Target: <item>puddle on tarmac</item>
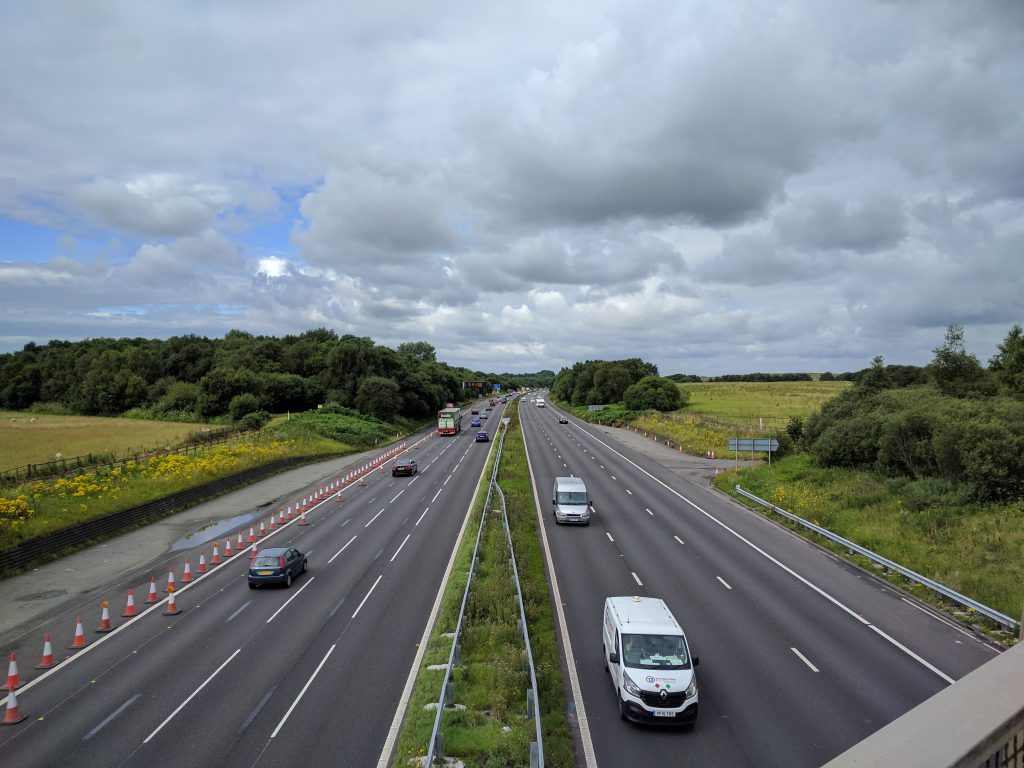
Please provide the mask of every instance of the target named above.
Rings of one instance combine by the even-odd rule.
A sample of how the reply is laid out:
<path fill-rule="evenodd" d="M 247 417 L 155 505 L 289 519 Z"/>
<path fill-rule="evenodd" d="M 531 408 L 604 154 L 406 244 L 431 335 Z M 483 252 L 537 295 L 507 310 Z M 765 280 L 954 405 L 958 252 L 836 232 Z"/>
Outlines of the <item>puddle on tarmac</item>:
<path fill-rule="evenodd" d="M 222 536 L 253 520 L 256 513 L 248 513 L 237 515 L 231 518 L 211 523 L 199 528 L 188 536 L 179 539 L 170 546 L 171 551 L 188 549 L 209 542 Z"/>

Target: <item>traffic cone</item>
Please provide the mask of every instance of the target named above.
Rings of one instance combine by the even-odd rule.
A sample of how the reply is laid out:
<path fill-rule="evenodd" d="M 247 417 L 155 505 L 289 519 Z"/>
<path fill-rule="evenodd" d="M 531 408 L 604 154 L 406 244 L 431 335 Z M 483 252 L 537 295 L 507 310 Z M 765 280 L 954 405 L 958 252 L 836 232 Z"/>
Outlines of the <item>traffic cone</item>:
<path fill-rule="evenodd" d="M 149 592 L 145 603 L 154 603 L 158 602 L 157 592 L 155 584 L 155 577 L 151 577 L 151 582 Z"/>
<path fill-rule="evenodd" d="M 166 592 L 170 593 L 174 591 L 175 587 L 175 578 L 173 569 L 170 569 L 168 575 L 167 579 Z"/>
<path fill-rule="evenodd" d="M 236 545 L 236 549 L 240 551 L 245 548 L 245 544 L 243 540 L 243 536 L 240 530 L 237 537 Z"/>
<path fill-rule="evenodd" d="M 287 519 L 291 520 L 293 516 L 292 509 L 291 505 L 288 505 L 287 510 Z"/>
<path fill-rule="evenodd" d="M 256 559 L 258 553 L 258 549 L 256 544 L 254 543 L 252 547 L 250 558 L 250 564 Z"/>
<path fill-rule="evenodd" d="M 204 552 L 201 551 L 200 557 L 197 570 L 199 573 L 203 573 L 207 572 L 207 567 Z"/>
<path fill-rule="evenodd" d="M 163 613 L 163 615 L 175 615 L 181 613 L 181 609 L 176 606 L 174 593 L 172 591 L 168 598 L 166 609 Z"/>
<path fill-rule="evenodd" d="M 6 684 L 0 689 L 3 690 L 12 691 L 21 685 L 17 668 L 16 655 L 13 651 L 10 657 L 9 670 Z"/>
<path fill-rule="evenodd" d="M 285 525 L 286 519 L 284 515 L 284 510 L 279 508 L 278 525 L 281 526 Z"/>
<path fill-rule="evenodd" d="M 384 471 L 384 468 L 382 464 L 379 468 L 379 471 L 382 475 Z"/>
<path fill-rule="evenodd" d="M 336 494 L 336 497 L 338 501 L 342 501 L 342 491 L 339 489 Z"/>
<path fill-rule="evenodd" d="M 2 725 L 12 725 L 25 720 L 27 716 L 21 714 L 19 709 L 16 695 L 14 691 L 11 691 L 8 696 L 5 716 Z"/>
<path fill-rule="evenodd" d="M 261 539 L 266 536 L 266 530 L 263 521 L 261 520 L 259 529 L 258 538 Z M 256 541 L 252 538 L 252 534 L 250 532 L 250 537 L 251 541 Z"/>
<path fill-rule="evenodd" d="M 219 551 L 219 547 L 216 541 L 213 546 L 213 550 L 211 560 L 211 565 L 215 566 L 221 563 Z"/>
<path fill-rule="evenodd" d="M 190 563 L 188 559 L 186 559 L 182 580 L 184 584 L 192 581 L 192 576 L 190 567 Z"/>
<path fill-rule="evenodd" d="M 44 647 L 41 662 L 34 668 L 39 669 L 48 669 L 56 665 L 56 662 L 53 656 L 52 647 L 49 632 L 44 637 Z"/>
<path fill-rule="evenodd" d="M 109 602 L 104 600 L 101 604 L 102 610 L 100 624 L 96 631 L 98 633 L 105 633 L 111 631 L 113 627 L 112 628 L 109 612 Z"/>
<path fill-rule="evenodd" d="M 269 532 L 275 531 L 277 527 L 276 521 L 272 513 L 269 519 L 269 523 L 268 528 Z"/>
<path fill-rule="evenodd" d="M 230 538 L 227 538 L 225 544 L 225 558 L 229 559 L 233 556 L 232 545 Z"/>
<path fill-rule="evenodd" d="M 300 519 L 298 523 L 299 526 L 305 526 L 309 524 L 306 518 L 306 516 L 305 511 L 303 511 L 300 517 Z"/>
<path fill-rule="evenodd" d="M 365 480 L 363 476 L 362 475 L 360 476 L 359 485 L 361 487 L 365 487 Z"/>
<path fill-rule="evenodd" d="M 83 625 L 80 616 L 77 619 L 77 623 L 73 642 L 69 649 L 76 650 L 80 649 L 86 646 L 87 642 L 85 639 Z"/>
<path fill-rule="evenodd" d="M 138 613 L 134 601 L 133 590 L 129 588 L 126 607 L 122 615 L 124 617 L 134 617 Z"/>
<path fill-rule="evenodd" d="M 256 538 L 254 528 L 251 524 L 250 529 L 248 536 L 248 543 L 251 544 L 255 542 Z"/>

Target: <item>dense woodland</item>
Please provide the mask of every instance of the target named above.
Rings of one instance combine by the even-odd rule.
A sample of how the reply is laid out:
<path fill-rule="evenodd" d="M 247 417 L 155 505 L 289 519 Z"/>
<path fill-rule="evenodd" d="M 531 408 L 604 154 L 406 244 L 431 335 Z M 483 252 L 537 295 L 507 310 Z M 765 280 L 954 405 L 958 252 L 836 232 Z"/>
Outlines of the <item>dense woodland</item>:
<path fill-rule="evenodd" d="M 614 361 L 591 360 L 577 363 L 560 371 L 551 383 L 551 392 L 554 397 L 575 406 L 620 403 L 628 410 L 637 411 L 648 409 L 663 411 L 675 410 L 685 405 L 688 396 L 675 385 L 673 380 L 659 376 L 657 366 L 636 358 Z"/>
<path fill-rule="evenodd" d="M 550 371 L 533 374 L 492 374 L 438 363 L 433 346 L 421 341 L 400 344 L 397 350 L 378 345 L 368 337 L 338 336 L 334 331 L 322 328 L 279 338 L 232 330 L 219 340 L 190 334 L 165 340 L 100 338 L 76 342 L 52 341 L 45 345 L 27 344 L 21 351 L 0 355 L 0 408 L 15 410 L 35 409 L 84 415 L 125 415 L 194 421 L 239 420 L 255 414 L 306 410 L 329 402 L 380 418 L 427 418 L 447 402 L 463 400 L 479 392 L 463 390 L 464 381 L 483 382 L 487 393 L 496 383 L 504 390 L 549 384 L 555 375 Z"/>

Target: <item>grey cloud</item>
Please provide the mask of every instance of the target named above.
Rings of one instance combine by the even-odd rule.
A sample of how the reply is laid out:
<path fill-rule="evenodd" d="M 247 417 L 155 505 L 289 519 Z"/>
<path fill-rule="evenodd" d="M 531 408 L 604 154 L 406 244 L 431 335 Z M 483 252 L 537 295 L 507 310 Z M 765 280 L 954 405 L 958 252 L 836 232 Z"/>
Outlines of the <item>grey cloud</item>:
<path fill-rule="evenodd" d="M 890 195 L 881 195 L 862 201 L 842 201 L 826 196 L 816 196 L 801 200 L 780 212 L 774 219 L 774 226 L 783 241 L 794 247 L 807 251 L 843 249 L 864 252 L 883 250 L 897 245 L 905 236 L 907 223 L 900 200 Z"/>
<path fill-rule="evenodd" d="M 215 205 L 217 195 L 210 190 L 190 190 L 177 179 L 167 178 L 152 178 L 124 184 L 104 177 L 79 186 L 72 194 L 72 199 L 84 212 L 121 231 L 153 236 L 179 236 L 198 233 L 212 221 L 216 212 Z"/>

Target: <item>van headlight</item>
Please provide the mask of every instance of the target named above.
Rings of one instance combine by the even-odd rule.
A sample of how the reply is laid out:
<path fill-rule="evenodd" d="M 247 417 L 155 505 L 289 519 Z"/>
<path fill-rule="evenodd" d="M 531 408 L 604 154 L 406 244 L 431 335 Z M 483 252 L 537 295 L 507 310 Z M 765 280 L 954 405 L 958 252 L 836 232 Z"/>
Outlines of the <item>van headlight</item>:
<path fill-rule="evenodd" d="M 697 686 L 695 676 L 691 681 L 685 692 L 685 698 L 689 699 L 697 695 Z"/>
<path fill-rule="evenodd" d="M 627 673 L 623 672 L 623 687 L 625 691 L 631 695 L 639 697 L 642 691 L 639 688 L 631 679 Z"/>

